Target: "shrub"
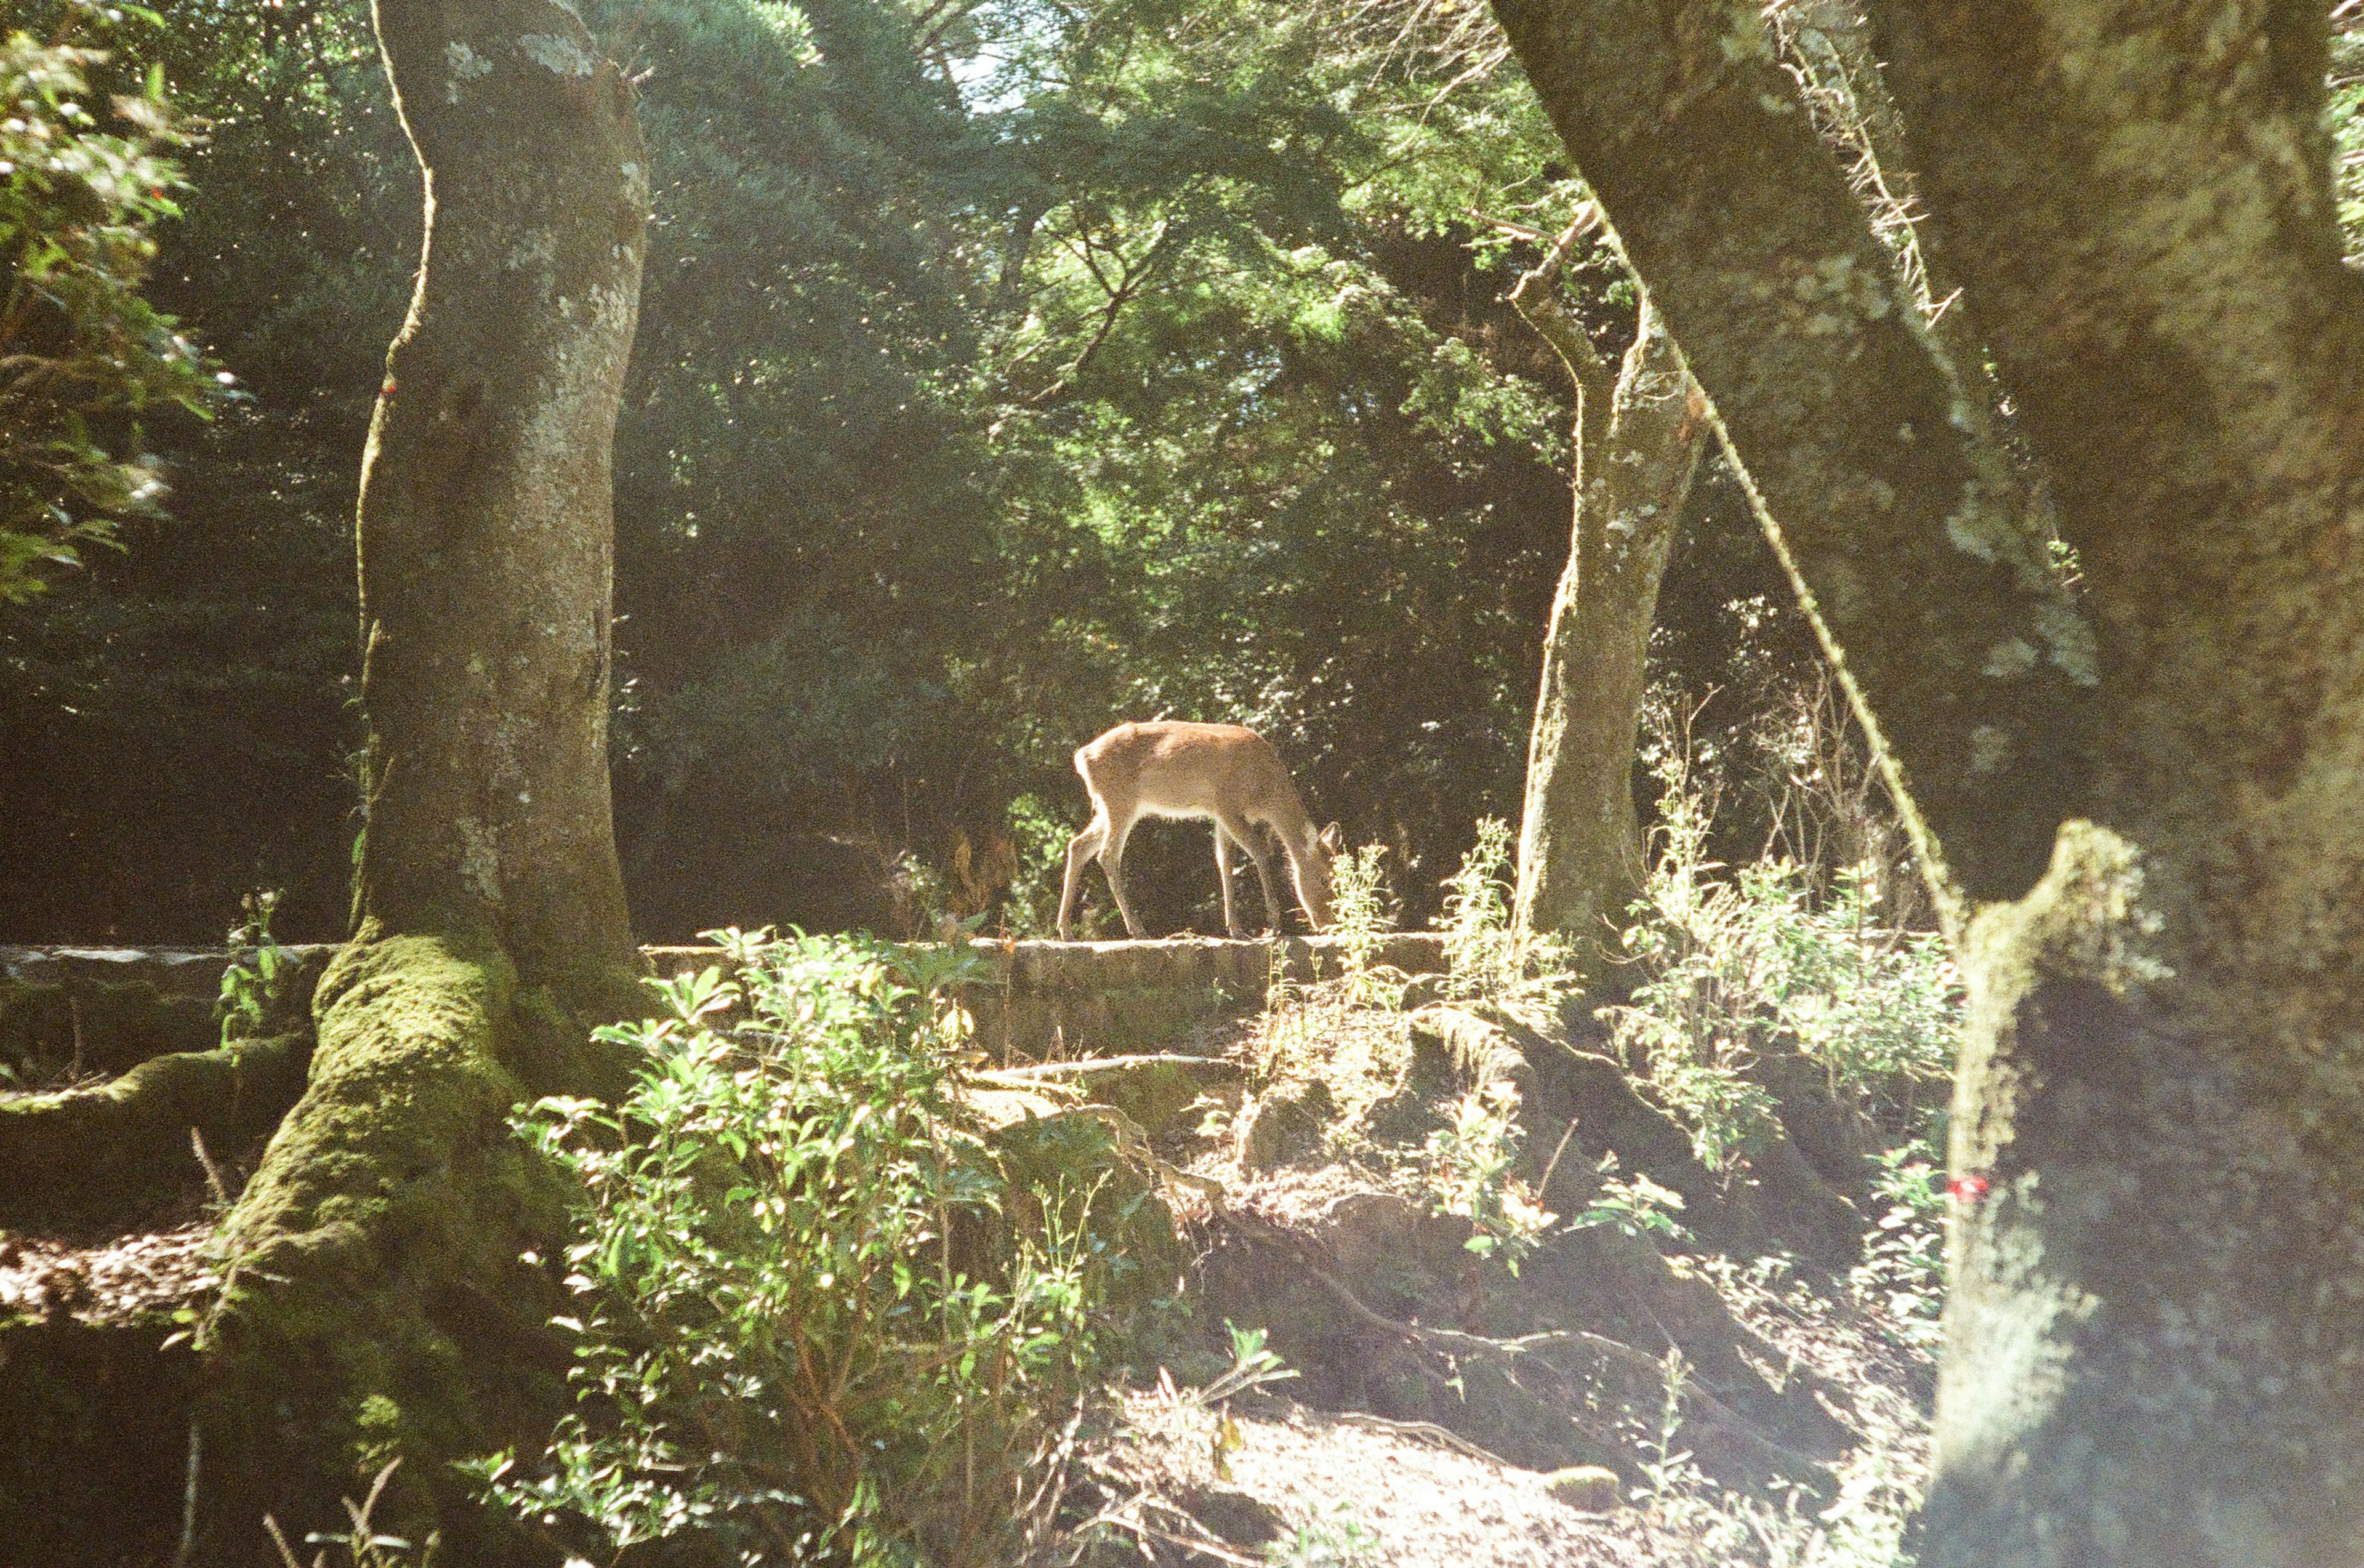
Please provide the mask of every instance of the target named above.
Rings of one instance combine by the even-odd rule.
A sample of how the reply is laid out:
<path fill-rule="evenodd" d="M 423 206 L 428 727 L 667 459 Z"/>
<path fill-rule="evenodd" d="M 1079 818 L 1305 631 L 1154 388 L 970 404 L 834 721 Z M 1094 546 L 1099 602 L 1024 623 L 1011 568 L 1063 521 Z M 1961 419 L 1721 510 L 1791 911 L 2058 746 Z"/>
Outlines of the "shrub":
<path fill-rule="evenodd" d="M 1446 993 L 1455 998 L 1481 1001 L 1500 1006 L 1551 1012 L 1578 984 L 1573 951 L 1564 937 L 1518 932 L 1513 922 L 1512 832 L 1506 821 L 1489 817 L 1476 823 L 1476 840 L 1455 875 L 1445 880 L 1442 926 L 1447 960 Z"/>
<path fill-rule="evenodd" d="M 1885 1312 L 1903 1339 L 1933 1353 L 1942 1342 L 1941 1317 L 1945 1290 L 1945 1197 L 1936 1157 L 1924 1145 L 1910 1144 L 1882 1153 L 1873 1190 L 1890 1205 L 1867 1240 L 1864 1261 L 1851 1271 L 1850 1283 L 1858 1297 Z"/>
<path fill-rule="evenodd" d="M 570 1543 L 599 1542 L 604 1554 L 662 1538 L 740 1563 L 1001 1564 L 1018 1562 L 1047 1529 L 1064 1485 L 1066 1447 L 1101 1365 L 1105 1310 L 1121 1284 L 1140 1284 L 1143 1248 L 1110 1233 L 1159 1207 L 1136 1181 L 1128 1185 L 1095 1124 L 1033 1120 L 1008 1146 L 968 1116 L 953 1093 L 947 1062 L 966 1028 L 944 989 L 965 977 L 966 955 L 912 954 L 839 938 L 771 941 L 715 932 L 747 962 L 734 979 L 714 971 L 656 984 L 669 1016 L 601 1033 L 648 1056 L 636 1088 L 620 1106 L 546 1099 L 519 1123 L 525 1137 L 581 1184 L 566 1282 L 582 1305 L 559 1325 L 575 1340 L 580 1401 L 535 1465 L 489 1464 L 492 1494 Z"/>
<path fill-rule="evenodd" d="M 1816 873 L 1783 857 L 1762 861 L 1730 872 L 1705 857 L 1714 788 L 1691 777 L 1689 759 L 1671 746 L 1662 754 L 1659 850 L 1623 943 L 1640 976 L 1628 1003 L 1603 1010 L 1621 1050 L 1689 1126 L 1701 1161 L 1723 1170 L 1757 1147 L 1773 1128 L 1779 1106 L 1748 1071 L 1766 1053 L 1795 1051 L 1822 1067 L 1832 1093 L 1902 1138 L 1920 1134 L 1941 1105 L 1958 1041 L 1962 999 L 1957 977 L 1935 933 L 1898 930 L 1874 922 L 1877 874 L 1858 865 L 1830 873 L 1826 895 L 1815 896 Z"/>

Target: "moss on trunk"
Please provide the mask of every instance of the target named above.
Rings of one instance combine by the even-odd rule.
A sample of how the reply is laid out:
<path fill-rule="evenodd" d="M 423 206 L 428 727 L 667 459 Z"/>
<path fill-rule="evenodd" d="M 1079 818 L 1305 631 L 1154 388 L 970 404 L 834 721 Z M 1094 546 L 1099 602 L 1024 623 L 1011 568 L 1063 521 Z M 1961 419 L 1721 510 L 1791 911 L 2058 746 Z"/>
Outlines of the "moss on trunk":
<path fill-rule="evenodd" d="M 1495 7 L 1545 106 L 1703 388 L 1781 555 L 1874 743 L 1942 899 L 2016 896 L 2041 876 L 2057 824 L 2079 811 L 2091 781 L 2085 740 L 2093 680 L 2091 632 L 2046 558 L 2046 540 L 2001 452 L 1977 438 L 1979 412 L 1927 333 L 1845 175 L 1821 144 L 1754 5 L 1664 6 L 1646 0 L 1497 0 Z"/>
<path fill-rule="evenodd" d="M 510 1062 L 551 1053 L 560 1042 L 530 1039 L 553 1022 L 522 1000 L 514 965 L 496 949 L 461 950 L 432 937 L 358 942 L 334 963 L 321 988 L 319 1043 L 304 1098 L 284 1122 L 225 1229 L 231 1263 L 220 1309 L 207 1329 L 206 1524 L 213 1562 L 260 1562 L 265 1510 L 290 1527 L 322 1528 L 340 1487 L 355 1495 L 376 1467 L 399 1455 L 407 1462 L 383 1519 L 408 1530 L 442 1528 L 450 1561 L 474 1562 L 498 1521 L 477 1517 L 449 1462 L 539 1438 L 563 1402 L 564 1353 L 546 1329 L 561 1297 L 553 1279 L 519 1255 L 564 1233 L 559 1190 L 506 1124 L 527 1086 Z"/>
<path fill-rule="evenodd" d="M 587 1041 L 590 1026 L 634 1008 L 641 962 L 628 932 L 610 819 L 606 751 L 612 542 L 610 444 L 637 307 L 647 175 L 629 86 L 569 8 L 554 0 L 377 0 L 378 38 L 428 190 L 428 234 L 410 313 L 394 344 L 364 457 L 360 519 L 367 823 L 358 871 L 355 940 L 331 964 L 316 997 L 318 1040 L 308 1084 L 228 1222 L 229 1282 L 206 1331 L 204 1562 L 271 1562 L 260 1520 L 268 1508 L 293 1538 L 342 1523 L 338 1493 L 358 1496 L 388 1460 L 405 1462 L 378 1520 L 415 1538 L 439 1528 L 445 1564 L 534 1560 L 500 1518 L 473 1505 L 452 1461 L 542 1439 L 565 1402 L 565 1359 L 545 1321 L 561 1299 L 555 1277 L 519 1257 L 563 1233 L 557 1190 L 506 1126 L 511 1108 L 535 1093 L 614 1091 L 619 1074 Z"/>
<path fill-rule="evenodd" d="M 2080 609 L 2029 575 L 2031 531 L 1997 513 L 1978 450 L 1938 410 L 1944 365 L 1906 352 L 1907 322 L 1866 281 L 1868 246 L 1761 42 L 1753 6 L 1656 7 L 1630 0 L 1500 0 L 1522 56 L 1761 486 L 1800 576 L 1886 735 L 1971 903 L 1955 916 L 1973 1018 L 1952 1121 L 1957 1200 L 1935 1474 L 1919 1559 L 1934 1568 L 2107 1565 L 2298 1568 L 2364 1560 L 2364 280 L 2341 265 L 2322 131 L 2324 20 L 2321 7 L 2003 0 L 1932 6 L 1874 0 L 1943 265 L 1968 287 L 2085 572 Z"/>
<path fill-rule="evenodd" d="M 1977 1030 L 1957 1090 L 1954 1160 L 1988 1195 L 1960 1216 L 1924 1562 L 2307 1565 L 2364 1559 L 2364 822 L 2355 801 L 2364 752 L 2364 281 L 2341 264 L 2323 129 L 2324 8 L 2054 4 L 1878 6 L 1942 258 L 1977 293 L 2030 442 L 2048 462 L 2098 629 L 2101 711 L 2089 818 L 2064 830 L 2046 880 L 2023 901 L 1980 913 L 1968 954 Z"/>

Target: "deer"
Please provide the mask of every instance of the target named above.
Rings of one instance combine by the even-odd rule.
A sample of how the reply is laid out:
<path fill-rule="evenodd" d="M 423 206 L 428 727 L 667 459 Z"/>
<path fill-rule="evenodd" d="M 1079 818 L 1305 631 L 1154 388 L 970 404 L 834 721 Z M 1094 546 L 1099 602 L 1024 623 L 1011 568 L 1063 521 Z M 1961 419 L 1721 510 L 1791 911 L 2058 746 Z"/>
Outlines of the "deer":
<path fill-rule="evenodd" d="M 1069 842 L 1057 930 L 1067 940 L 1072 909 L 1086 862 L 1098 859 L 1130 936 L 1140 940 L 1144 934 L 1128 899 L 1121 862 L 1129 834 L 1142 817 L 1210 819 L 1226 929 L 1235 940 L 1246 935 L 1234 910 L 1228 847 L 1245 849 L 1259 875 L 1271 929 L 1282 929 L 1283 917 L 1267 852 L 1255 828 L 1269 827 L 1288 856 L 1294 890 L 1311 928 L 1318 933 L 1331 923 L 1332 861 L 1341 846 L 1340 829 L 1335 822 L 1317 833 L 1287 768 L 1275 748 L 1253 730 L 1237 725 L 1155 720 L 1119 724 L 1076 751 L 1073 762 L 1095 809 L 1091 822 Z"/>

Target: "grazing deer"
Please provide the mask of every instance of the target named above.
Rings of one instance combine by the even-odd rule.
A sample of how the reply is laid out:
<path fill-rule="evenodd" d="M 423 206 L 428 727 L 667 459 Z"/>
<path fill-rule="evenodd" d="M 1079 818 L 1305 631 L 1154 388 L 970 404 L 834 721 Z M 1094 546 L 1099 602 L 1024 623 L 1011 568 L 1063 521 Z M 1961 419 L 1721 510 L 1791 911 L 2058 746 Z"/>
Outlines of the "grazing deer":
<path fill-rule="evenodd" d="M 1095 807 L 1093 820 L 1069 842 L 1057 932 L 1065 940 L 1085 862 L 1098 858 L 1129 933 L 1137 940 L 1144 934 L 1128 900 L 1121 863 L 1128 835 L 1142 817 L 1211 819 L 1226 929 L 1234 939 L 1244 935 L 1233 907 L 1227 845 L 1245 849 L 1256 867 L 1272 929 L 1280 930 L 1283 919 L 1266 851 L 1254 829 L 1259 823 L 1274 830 L 1288 858 L 1295 892 L 1312 928 L 1318 932 L 1330 923 L 1331 865 L 1341 841 L 1336 823 L 1317 834 L 1282 760 L 1272 746 L 1251 729 L 1233 725 L 1161 721 L 1120 724 L 1076 751 L 1073 761 Z"/>

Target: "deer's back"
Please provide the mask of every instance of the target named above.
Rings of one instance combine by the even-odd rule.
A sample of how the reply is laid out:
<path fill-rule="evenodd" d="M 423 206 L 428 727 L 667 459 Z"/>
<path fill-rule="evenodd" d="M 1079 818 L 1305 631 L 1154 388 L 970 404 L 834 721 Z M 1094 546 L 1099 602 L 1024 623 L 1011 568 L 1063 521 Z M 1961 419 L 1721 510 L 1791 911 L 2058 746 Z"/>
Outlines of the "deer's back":
<path fill-rule="evenodd" d="M 1096 795 L 1131 798 L 1138 810 L 1157 815 L 1204 815 L 1217 800 L 1253 818 L 1302 813 L 1296 791 L 1276 750 L 1254 731 L 1238 725 L 1170 721 L 1121 723 L 1077 750 L 1075 766 Z"/>

